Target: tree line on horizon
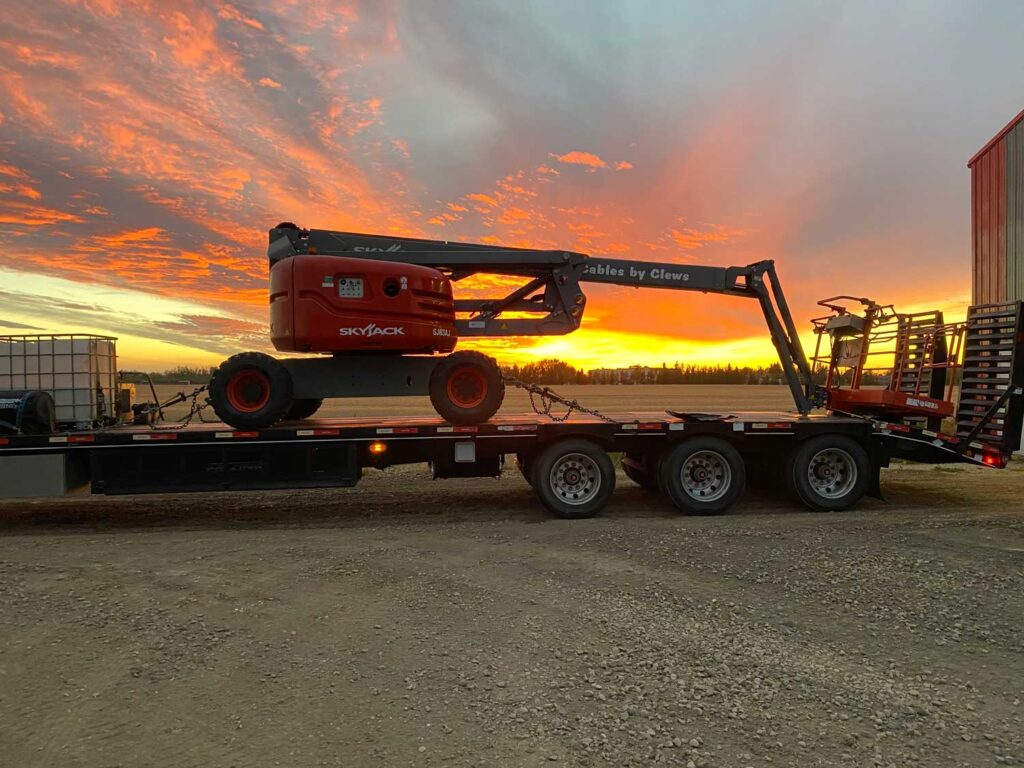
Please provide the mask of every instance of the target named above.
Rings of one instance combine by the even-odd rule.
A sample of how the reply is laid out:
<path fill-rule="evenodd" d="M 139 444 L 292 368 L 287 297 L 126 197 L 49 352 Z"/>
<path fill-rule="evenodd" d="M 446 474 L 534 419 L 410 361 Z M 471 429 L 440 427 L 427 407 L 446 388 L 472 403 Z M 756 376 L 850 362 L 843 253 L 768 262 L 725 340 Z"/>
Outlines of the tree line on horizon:
<path fill-rule="evenodd" d="M 780 364 L 775 363 L 765 366 L 702 365 L 677 363 L 671 366 L 663 363 L 661 367 L 641 366 L 631 366 L 626 368 L 583 370 L 557 359 L 546 359 L 521 365 L 517 364 L 501 366 L 505 375 L 527 383 L 553 385 L 564 384 L 605 384 L 620 385 L 675 384 L 711 385 L 722 384 L 761 385 L 785 385 L 786 381 Z M 862 378 L 862 383 L 868 385 L 883 385 L 887 383 L 888 376 L 866 372 Z M 816 383 L 824 383 L 824 372 L 815 375 Z"/>
<path fill-rule="evenodd" d="M 587 384 L 635 385 L 650 384 L 691 384 L 704 385 L 727 384 L 756 385 L 777 385 L 786 383 L 781 366 L 777 363 L 759 367 L 726 365 L 664 364 L 660 367 L 632 366 L 626 368 L 583 370 L 557 359 L 546 359 L 533 362 L 500 366 L 505 375 L 527 383 L 548 385 Z M 216 367 L 178 366 L 169 370 L 148 373 L 155 384 L 203 384 L 209 381 Z M 869 385 L 884 385 L 888 377 L 866 372 L 862 383 Z"/>

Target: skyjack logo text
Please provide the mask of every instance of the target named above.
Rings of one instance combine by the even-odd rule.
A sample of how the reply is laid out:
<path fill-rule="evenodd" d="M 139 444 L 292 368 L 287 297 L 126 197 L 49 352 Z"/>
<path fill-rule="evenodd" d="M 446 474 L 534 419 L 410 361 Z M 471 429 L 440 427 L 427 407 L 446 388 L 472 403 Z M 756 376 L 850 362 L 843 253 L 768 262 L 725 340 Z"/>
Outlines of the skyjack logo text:
<path fill-rule="evenodd" d="M 395 326 L 383 327 L 377 326 L 374 322 L 363 327 L 343 328 L 338 329 L 341 336 L 358 336 L 363 337 L 386 336 L 404 336 L 404 331 L 403 327 Z"/>
<path fill-rule="evenodd" d="M 353 247 L 353 251 L 360 252 L 395 252 L 400 251 L 402 246 L 396 243 L 386 246 L 388 247 L 358 246 Z"/>

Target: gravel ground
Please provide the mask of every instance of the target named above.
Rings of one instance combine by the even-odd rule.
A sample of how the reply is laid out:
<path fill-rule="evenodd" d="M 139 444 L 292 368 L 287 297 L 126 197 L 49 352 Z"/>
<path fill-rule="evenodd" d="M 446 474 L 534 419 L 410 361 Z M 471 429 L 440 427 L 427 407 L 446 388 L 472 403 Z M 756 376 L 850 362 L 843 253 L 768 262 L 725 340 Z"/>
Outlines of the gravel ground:
<path fill-rule="evenodd" d="M 856 512 L 816 516 L 752 491 L 734 513 L 720 518 L 684 518 L 624 479 L 605 515 L 589 521 L 549 519 L 515 472 L 499 480 L 430 482 L 417 467 L 370 474 L 357 490 L 0 503 L 0 762 L 13 766 L 375 766 L 675 765 L 680 766 L 975 766 L 1024 764 L 1024 469 L 1017 461 L 1009 471 L 900 467 L 883 473 L 888 502 L 866 501 Z"/>

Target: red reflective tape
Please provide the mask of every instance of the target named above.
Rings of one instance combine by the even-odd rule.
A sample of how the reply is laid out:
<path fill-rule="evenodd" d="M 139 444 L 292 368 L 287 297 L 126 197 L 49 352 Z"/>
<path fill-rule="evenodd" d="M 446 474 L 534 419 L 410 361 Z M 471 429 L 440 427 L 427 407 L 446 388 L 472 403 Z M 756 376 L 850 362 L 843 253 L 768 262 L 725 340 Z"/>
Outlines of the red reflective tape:
<path fill-rule="evenodd" d="M 414 434 L 419 432 L 418 427 L 397 427 L 393 429 L 393 434 Z"/>
<path fill-rule="evenodd" d="M 259 432 L 255 431 L 236 431 L 232 433 L 232 438 L 255 438 L 259 436 Z"/>
<path fill-rule="evenodd" d="M 68 443 L 90 443 L 95 442 L 95 435 L 68 435 Z"/>
<path fill-rule="evenodd" d="M 953 443 L 954 444 L 959 443 L 959 438 L 953 435 L 946 434 L 942 433 L 938 433 L 937 436 L 939 439 L 949 443 Z"/>
<path fill-rule="evenodd" d="M 9 439 L 7 438 L 0 438 L 0 445 L 8 445 L 9 443 Z"/>
<path fill-rule="evenodd" d="M 768 429 L 789 429 L 791 425 L 787 422 L 777 422 L 775 423 L 769 423 L 767 426 Z"/>
<path fill-rule="evenodd" d="M 907 433 L 911 431 L 911 427 L 905 425 L 897 424 L 887 424 L 886 428 L 890 431 L 902 432 Z"/>
<path fill-rule="evenodd" d="M 663 427 L 663 423 L 640 423 L 636 426 L 638 430 L 661 430 Z"/>
<path fill-rule="evenodd" d="M 149 440 L 154 441 L 160 441 L 177 440 L 177 433 L 151 433 L 149 436 Z"/>
<path fill-rule="evenodd" d="M 453 429 L 454 432 L 461 433 L 476 433 L 479 429 L 475 426 L 455 426 Z"/>
<path fill-rule="evenodd" d="M 313 429 L 313 436 L 321 436 L 340 435 L 340 429 Z"/>

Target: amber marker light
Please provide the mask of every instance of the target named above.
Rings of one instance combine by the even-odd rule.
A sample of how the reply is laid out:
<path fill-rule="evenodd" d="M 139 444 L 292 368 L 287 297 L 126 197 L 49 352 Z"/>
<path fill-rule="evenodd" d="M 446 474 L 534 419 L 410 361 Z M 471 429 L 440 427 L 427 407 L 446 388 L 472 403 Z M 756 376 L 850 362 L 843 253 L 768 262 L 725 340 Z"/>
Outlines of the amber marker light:
<path fill-rule="evenodd" d="M 376 455 L 380 455 L 386 452 L 387 448 L 386 444 L 382 442 L 376 441 L 371 443 L 369 447 L 370 453 Z"/>

